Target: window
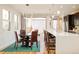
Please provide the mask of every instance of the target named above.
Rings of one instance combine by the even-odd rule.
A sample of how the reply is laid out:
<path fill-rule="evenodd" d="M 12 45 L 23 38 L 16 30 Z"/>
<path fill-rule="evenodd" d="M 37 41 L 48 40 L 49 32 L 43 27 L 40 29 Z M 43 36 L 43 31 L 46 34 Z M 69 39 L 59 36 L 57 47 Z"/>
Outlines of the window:
<path fill-rule="evenodd" d="M 9 30 L 9 12 L 7 10 L 3 9 L 2 10 L 2 18 L 3 22 L 2 20 L 2 26 L 4 30 Z"/>
<path fill-rule="evenodd" d="M 32 29 L 38 29 L 39 33 L 42 33 L 45 28 L 45 19 L 43 18 L 33 18 L 32 23 Z"/>
<path fill-rule="evenodd" d="M 31 22 L 32 22 L 31 18 L 27 18 L 26 21 L 26 27 L 31 27 Z"/>
<path fill-rule="evenodd" d="M 14 29 L 17 30 L 18 28 L 18 17 L 15 13 L 14 18 Z"/>
<path fill-rule="evenodd" d="M 3 19 L 8 20 L 9 16 L 9 12 L 7 10 L 3 9 L 2 11 L 3 15 L 2 13 L 3 17 Z"/>

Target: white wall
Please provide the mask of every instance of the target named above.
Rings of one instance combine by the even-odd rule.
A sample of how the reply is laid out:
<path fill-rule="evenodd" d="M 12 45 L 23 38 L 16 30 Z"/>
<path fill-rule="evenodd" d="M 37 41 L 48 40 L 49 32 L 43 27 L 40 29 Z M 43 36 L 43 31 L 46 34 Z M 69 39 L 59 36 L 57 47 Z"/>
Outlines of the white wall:
<path fill-rule="evenodd" d="M 26 20 L 25 20 L 23 15 L 21 15 L 21 29 L 26 30 Z"/>
<path fill-rule="evenodd" d="M 54 29 L 55 31 L 64 32 L 64 18 L 63 18 L 63 15 L 61 16 L 62 19 L 57 19 L 57 21 L 54 22 L 53 20 L 53 18 L 51 18 L 49 15 L 48 17 L 46 18 L 46 28 L 48 30 L 52 29 L 52 32 Z M 58 21 L 58 20 L 60 20 Z M 51 21 L 52 20 L 52 21 Z M 51 23 L 51 24 L 50 24 Z M 56 24 L 57 23 L 57 24 Z"/>
<path fill-rule="evenodd" d="M 68 36 L 64 35 L 65 36 L 61 35 L 63 36 L 57 36 L 56 39 L 56 53 L 59 54 L 79 54 L 79 34 L 78 36 L 74 35 L 69 36 L 68 34 Z"/>
<path fill-rule="evenodd" d="M 64 33 L 65 29 L 64 31 L 65 27 L 64 20 L 64 16 L 62 16 L 62 30 Z"/>
<path fill-rule="evenodd" d="M 0 50 L 2 50 L 15 42 L 15 37 L 14 32 L 10 31 L 2 31 L 4 32 L 0 32 Z"/>
<path fill-rule="evenodd" d="M 0 5 L 0 50 L 2 50 L 15 42 L 16 39 L 15 38 L 14 30 L 15 32 L 14 28 L 13 24 L 14 25 L 13 21 L 14 21 L 12 14 L 16 14 L 19 15 L 18 19 L 19 17 L 18 22 L 18 26 L 19 26 L 18 30 L 15 30 L 19 32 L 20 28 L 21 28 L 21 24 L 20 19 L 21 21 L 20 13 L 13 8 L 9 5 L 7 5 L 3 4 L 5 5 Z M 9 11 L 10 13 L 11 11 L 11 16 L 10 14 L 11 18 L 10 16 L 11 23 L 11 27 L 10 31 L 4 30 L 2 27 L 2 9 L 5 9 Z"/>
<path fill-rule="evenodd" d="M 47 16 L 46 21 L 46 28 L 47 30 L 51 29 L 50 22 L 51 19 L 50 16 Z M 53 24 L 52 23 L 52 25 L 53 25 Z"/>

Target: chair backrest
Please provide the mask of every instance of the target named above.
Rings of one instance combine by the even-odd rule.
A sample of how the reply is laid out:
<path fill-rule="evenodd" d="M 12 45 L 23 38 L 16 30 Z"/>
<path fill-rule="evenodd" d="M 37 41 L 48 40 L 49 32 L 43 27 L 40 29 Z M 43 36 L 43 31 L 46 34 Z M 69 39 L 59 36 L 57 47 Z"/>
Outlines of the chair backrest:
<path fill-rule="evenodd" d="M 32 31 L 31 40 L 32 42 L 36 42 L 37 41 L 38 31 L 39 30 L 34 30 L 36 31 Z"/>
<path fill-rule="evenodd" d="M 46 35 L 46 31 L 44 29 L 44 40 L 45 42 L 47 38 Z"/>
<path fill-rule="evenodd" d="M 21 36 L 25 37 L 26 35 L 26 31 L 24 30 L 20 30 L 20 36 Z"/>
<path fill-rule="evenodd" d="M 15 35 L 16 39 L 15 37 L 17 43 L 18 41 L 18 36 L 16 31 L 15 30 Z"/>
<path fill-rule="evenodd" d="M 44 38 L 45 42 L 47 42 L 48 36 L 48 32 L 44 30 Z"/>

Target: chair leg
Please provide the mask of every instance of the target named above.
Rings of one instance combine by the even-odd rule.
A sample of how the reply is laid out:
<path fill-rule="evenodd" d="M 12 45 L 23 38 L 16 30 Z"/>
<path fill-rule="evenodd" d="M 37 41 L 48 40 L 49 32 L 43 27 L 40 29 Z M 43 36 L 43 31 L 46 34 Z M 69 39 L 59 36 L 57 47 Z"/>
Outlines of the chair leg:
<path fill-rule="evenodd" d="M 14 49 L 16 47 L 16 43 L 15 42 Z"/>
<path fill-rule="evenodd" d="M 31 43 L 31 49 L 32 51 L 32 47 L 33 43 Z"/>
<path fill-rule="evenodd" d="M 31 51 L 32 49 L 32 45 L 30 45 Z"/>
<path fill-rule="evenodd" d="M 16 50 L 18 47 L 18 42 L 16 45 Z"/>
<path fill-rule="evenodd" d="M 17 50 L 18 45 L 19 44 L 15 42 L 14 48 L 16 48 Z"/>
<path fill-rule="evenodd" d="M 37 49 L 38 47 L 38 40 L 36 43 Z"/>

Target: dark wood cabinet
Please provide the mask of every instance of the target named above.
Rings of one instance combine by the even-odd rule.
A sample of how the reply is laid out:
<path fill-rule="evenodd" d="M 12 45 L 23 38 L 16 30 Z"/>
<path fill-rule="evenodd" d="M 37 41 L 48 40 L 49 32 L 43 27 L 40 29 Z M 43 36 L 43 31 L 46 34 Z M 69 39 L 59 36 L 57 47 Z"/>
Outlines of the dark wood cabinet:
<path fill-rule="evenodd" d="M 74 15 L 68 15 L 69 19 L 68 17 L 68 26 L 69 26 L 68 30 L 73 30 L 74 27 L 75 29 L 74 19 Z"/>
<path fill-rule="evenodd" d="M 73 29 L 78 29 L 75 27 L 79 27 L 79 12 L 75 13 L 71 15 L 64 16 L 64 23 L 65 31 L 73 31 Z"/>
<path fill-rule="evenodd" d="M 79 26 L 79 16 L 77 15 L 75 16 L 74 17 L 74 22 L 75 26 Z"/>
<path fill-rule="evenodd" d="M 64 17 L 64 19 L 65 31 L 73 30 L 74 29 L 76 25 L 78 25 L 77 21 L 78 23 L 78 20 L 79 16 L 73 15 L 68 15 Z M 67 28 L 68 28 L 68 29 L 67 30 Z"/>

